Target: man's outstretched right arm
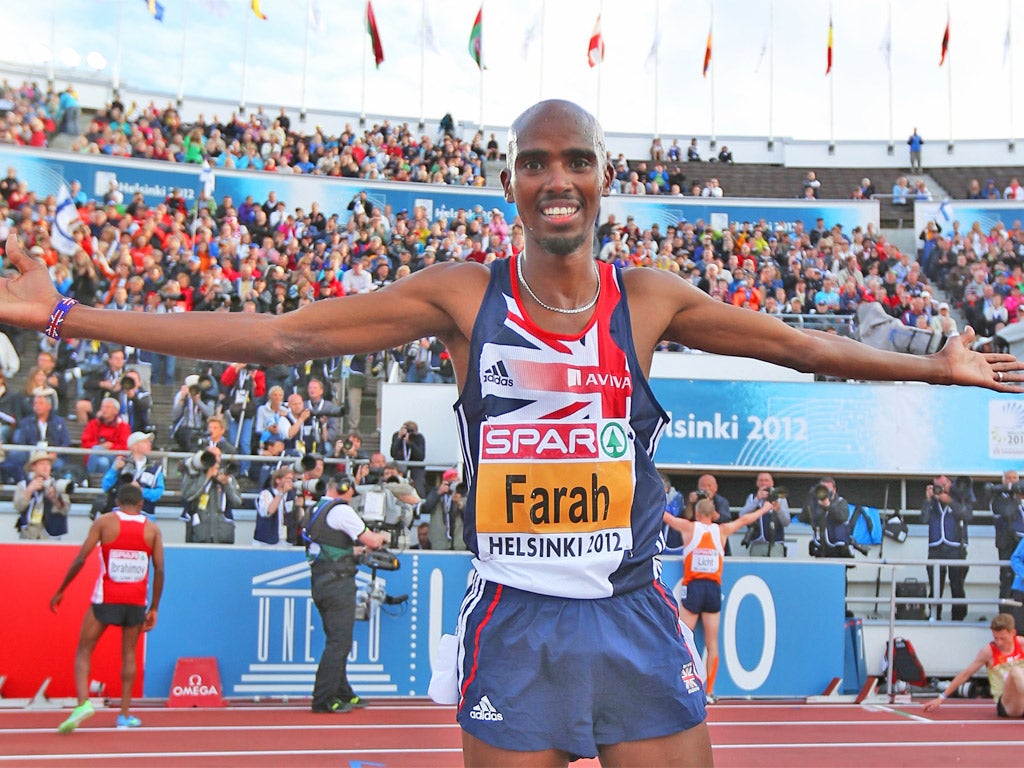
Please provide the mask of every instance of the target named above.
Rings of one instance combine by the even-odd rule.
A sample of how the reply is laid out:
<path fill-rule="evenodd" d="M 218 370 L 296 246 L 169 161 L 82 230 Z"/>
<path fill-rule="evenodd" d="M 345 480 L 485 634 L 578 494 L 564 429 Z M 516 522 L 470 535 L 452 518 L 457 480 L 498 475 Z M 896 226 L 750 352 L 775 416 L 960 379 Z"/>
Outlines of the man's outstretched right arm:
<path fill-rule="evenodd" d="M 122 314 L 79 305 L 68 311 L 61 332 L 63 336 L 104 340 L 172 355 L 239 362 L 292 363 L 307 359 L 389 348 L 429 334 L 449 339 L 461 330 L 471 333 L 471 320 L 458 312 L 459 302 L 467 304 L 466 283 L 474 279 L 466 264 L 427 269 L 398 281 L 378 292 L 316 302 L 298 310 L 277 316 L 243 313 L 134 313 L 127 324 Z M 6 244 L 9 263 L 18 270 L 18 275 L 0 280 L 0 321 L 35 330 L 44 329 L 59 298 L 44 265 L 26 255 L 16 236 L 9 237 Z"/>

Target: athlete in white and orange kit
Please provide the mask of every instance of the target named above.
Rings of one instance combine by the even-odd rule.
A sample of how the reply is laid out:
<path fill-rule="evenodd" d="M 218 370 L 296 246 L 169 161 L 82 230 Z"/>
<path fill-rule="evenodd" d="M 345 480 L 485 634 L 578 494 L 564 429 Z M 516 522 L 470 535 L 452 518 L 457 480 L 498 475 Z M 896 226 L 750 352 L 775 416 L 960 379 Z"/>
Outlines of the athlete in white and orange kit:
<path fill-rule="evenodd" d="M 49 604 L 55 613 L 63 598 L 64 591 L 82 569 L 88 557 L 99 545 L 100 571 L 89 608 L 84 618 L 75 659 L 75 680 L 78 704 L 58 729 L 62 734 L 72 731 L 82 722 L 95 713 L 89 697 L 88 681 L 93 649 L 109 625 L 120 626 L 122 631 L 122 691 L 120 713 L 116 722 L 117 728 L 135 728 L 142 724 L 129 710 L 136 673 L 136 646 L 141 633 L 155 627 L 164 578 L 164 555 L 160 528 L 142 512 L 143 498 L 141 487 L 134 483 L 122 485 L 117 492 L 117 507 L 109 513 L 100 516 L 93 522 L 82 546 Z M 148 577 L 153 574 L 152 598 L 148 597 Z"/>
<path fill-rule="evenodd" d="M 683 555 L 684 578 L 680 610 L 681 619 L 693 631 L 699 618 L 701 619 L 707 651 L 705 695 L 710 703 L 715 701 L 713 690 L 719 662 L 718 636 L 722 598 L 721 590 L 725 543 L 730 535 L 753 523 L 772 510 L 772 502 L 765 500 L 760 507 L 733 520 L 719 524 L 714 521 L 717 515 L 712 499 L 704 498 L 695 503 L 695 521 L 664 514 L 664 522 L 681 533 L 684 542 Z"/>
<path fill-rule="evenodd" d="M 610 194 L 615 174 L 598 120 L 574 103 L 551 99 L 528 108 L 512 124 L 502 184 L 506 202 L 516 206 L 526 248 L 515 259 L 437 264 L 371 293 L 319 301 L 280 315 L 244 313 L 137 313 L 130 322 L 59 295 L 43 262 L 32 258 L 15 234 L 6 240 L 6 263 L 15 271 L 0 279 L 0 322 L 62 336 L 105 340 L 189 358 L 278 364 L 391 348 L 430 335 L 441 340 L 449 350 L 460 393 L 458 416 L 469 486 L 463 534 L 477 570 L 460 615 L 459 659 L 463 756 L 467 765 L 565 766 L 575 756 L 598 756 L 605 765 L 707 766 L 713 762 L 702 692 L 680 632 L 675 602 L 660 579 L 661 520 L 666 500 L 652 460 L 667 417 L 647 383 L 655 348 L 664 340 L 718 354 L 749 357 L 845 379 L 912 380 L 1021 392 L 1022 366 L 1012 355 L 975 352 L 970 328 L 931 356 L 884 352 L 832 334 L 798 330 L 764 314 L 719 302 L 665 269 L 621 269 L 595 261 L 594 232 L 603 197 Z M 397 192 L 383 185 L 372 193 L 381 205 Z"/>
<path fill-rule="evenodd" d="M 1018 636 L 1013 615 L 999 612 L 990 623 L 993 640 L 982 648 L 973 661 L 948 684 L 938 697 L 927 702 L 923 707 L 926 712 L 937 710 L 943 701 L 982 668 L 986 667 L 992 696 L 996 702 L 996 709 L 998 717 L 1015 718 L 1024 718 L 1024 637 Z"/>

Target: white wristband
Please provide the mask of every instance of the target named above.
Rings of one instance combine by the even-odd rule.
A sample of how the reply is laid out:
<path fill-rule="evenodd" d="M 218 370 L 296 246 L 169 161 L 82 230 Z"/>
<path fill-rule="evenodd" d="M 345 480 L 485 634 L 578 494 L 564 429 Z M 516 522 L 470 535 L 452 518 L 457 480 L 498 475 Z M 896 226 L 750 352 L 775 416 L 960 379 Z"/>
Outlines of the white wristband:
<path fill-rule="evenodd" d="M 944 692 L 940 692 L 938 695 L 938 700 L 943 701 L 947 699 L 947 698 Z"/>

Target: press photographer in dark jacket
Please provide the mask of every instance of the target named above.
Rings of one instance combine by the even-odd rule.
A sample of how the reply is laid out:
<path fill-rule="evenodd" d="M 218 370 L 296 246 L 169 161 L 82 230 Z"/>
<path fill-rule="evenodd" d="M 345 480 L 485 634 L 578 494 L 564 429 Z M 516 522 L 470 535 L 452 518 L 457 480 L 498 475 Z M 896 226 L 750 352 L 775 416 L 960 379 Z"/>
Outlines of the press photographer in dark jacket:
<path fill-rule="evenodd" d="M 960 486 L 955 487 L 947 476 L 941 475 L 926 487 L 926 498 L 921 510 L 922 522 L 928 525 L 929 546 L 928 559 L 952 559 L 965 560 L 967 556 L 968 533 L 967 526 L 973 517 L 973 512 Z M 947 572 L 952 598 L 965 598 L 965 581 L 969 566 L 943 566 L 939 567 L 939 597 L 943 597 Z M 967 605 L 953 605 L 951 610 L 953 621 L 963 621 L 967 613 Z M 929 597 L 934 597 L 934 566 L 928 566 Z M 941 620 L 942 604 L 936 607 L 936 618 Z"/>
<path fill-rule="evenodd" d="M 850 515 L 849 504 L 837 491 L 835 478 L 824 476 L 810 492 L 805 509 L 805 514 L 813 529 L 809 550 L 810 554 L 815 557 L 849 558 L 853 556 L 850 549 L 851 537 L 848 522 Z"/>
<path fill-rule="evenodd" d="M 1018 544 L 1024 536 L 1024 485 L 1019 480 L 1018 471 L 1008 470 L 1003 473 L 1001 484 L 986 484 L 985 488 L 990 496 L 990 503 L 995 531 L 995 543 L 1000 560 L 1006 561 L 1011 558 Z M 1002 566 L 1000 570 L 999 598 L 1010 598 L 1014 574 L 1011 566 Z M 1010 608 L 1000 608 L 1002 612 L 1010 612 Z"/>

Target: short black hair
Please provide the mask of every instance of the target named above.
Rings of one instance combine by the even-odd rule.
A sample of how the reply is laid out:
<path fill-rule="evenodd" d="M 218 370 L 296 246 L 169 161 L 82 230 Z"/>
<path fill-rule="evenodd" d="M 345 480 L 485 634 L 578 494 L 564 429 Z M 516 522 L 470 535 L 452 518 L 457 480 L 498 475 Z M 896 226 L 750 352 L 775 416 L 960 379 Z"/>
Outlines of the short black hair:
<path fill-rule="evenodd" d="M 118 489 L 116 497 L 119 506 L 137 507 L 141 505 L 143 501 L 142 489 L 139 486 L 132 483 L 124 483 Z"/>

